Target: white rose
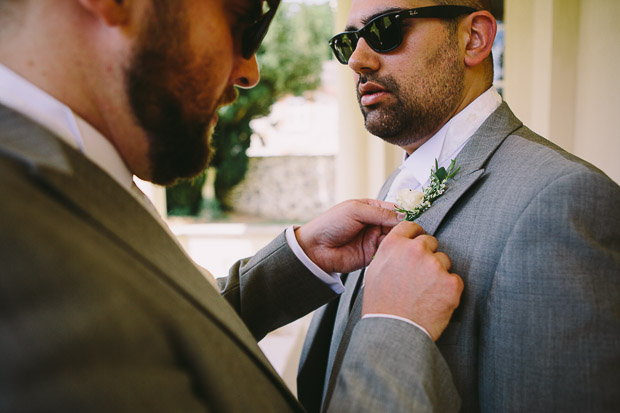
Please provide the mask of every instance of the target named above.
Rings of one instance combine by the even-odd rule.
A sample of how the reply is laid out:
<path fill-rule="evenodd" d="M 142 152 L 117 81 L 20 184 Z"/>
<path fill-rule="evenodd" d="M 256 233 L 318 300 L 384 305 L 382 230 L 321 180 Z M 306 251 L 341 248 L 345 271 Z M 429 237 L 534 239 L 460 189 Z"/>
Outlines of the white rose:
<path fill-rule="evenodd" d="M 421 204 L 424 198 L 424 193 L 420 191 L 403 188 L 398 193 L 396 197 L 396 202 L 401 208 L 409 211 L 413 210 Z"/>

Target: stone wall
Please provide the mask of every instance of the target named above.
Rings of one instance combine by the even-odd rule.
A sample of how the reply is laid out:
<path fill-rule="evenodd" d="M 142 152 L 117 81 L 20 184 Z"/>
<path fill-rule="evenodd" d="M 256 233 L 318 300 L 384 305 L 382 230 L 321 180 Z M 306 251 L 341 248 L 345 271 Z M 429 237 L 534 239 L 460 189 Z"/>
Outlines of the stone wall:
<path fill-rule="evenodd" d="M 335 160 L 334 156 L 275 156 L 271 157 L 254 157 L 249 159 L 248 172 L 244 181 L 235 188 L 231 193 L 228 200 L 234 207 L 234 211 L 238 213 L 255 216 L 269 220 L 305 222 L 332 206 L 334 202 Z"/>

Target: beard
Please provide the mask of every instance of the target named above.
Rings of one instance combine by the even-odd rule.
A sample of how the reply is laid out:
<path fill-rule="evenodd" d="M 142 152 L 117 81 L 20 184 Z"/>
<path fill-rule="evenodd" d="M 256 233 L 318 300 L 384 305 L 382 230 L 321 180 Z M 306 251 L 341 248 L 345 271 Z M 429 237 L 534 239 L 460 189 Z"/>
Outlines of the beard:
<path fill-rule="evenodd" d="M 366 130 L 392 144 L 404 147 L 428 138 L 439 129 L 453 113 L 462 97 L 464 86 L 464 69 L 459 61 L 458 41 L 450 37 L 424 64 L 425 71 L 422 75 L 414 74 L 399 82 L 392 76 L 379 77 L 372 74 L 361 75 L 358 84 L 358 101 L 364 118 Z M 359 84 L 371 81 L 383 87 L 396 101 L 370 106 L 362 106 L 359 91 Z"/>
<path fill-rule="evenodd" d="M 191 178 L 202 172 L 207 166 L 212 154 L 210 142 L 216 112 L 219 107 L 233 102 L 238 94 L 233 86 L 228 87 L 218 100 L 214 99 L 209 74 L 213 69 L 210 60 L 198 61 L 190 48 L 187 22 L 175 2 L 163 2 L 161 8 L 155 10 L 138 41 L 136 50 L 126 71 L 126 91 L 132 111 L 137 121 L 146 134 L 149 146 L 148 154 L 151 170 L 151 181 L 157 184 L 170 185 L 182 178 Z"/>

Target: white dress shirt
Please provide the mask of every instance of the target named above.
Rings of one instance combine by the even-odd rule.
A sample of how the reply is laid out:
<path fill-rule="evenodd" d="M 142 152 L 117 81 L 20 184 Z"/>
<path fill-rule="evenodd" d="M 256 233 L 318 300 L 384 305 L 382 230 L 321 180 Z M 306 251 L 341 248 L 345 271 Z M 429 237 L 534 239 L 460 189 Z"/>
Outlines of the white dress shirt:
<path fill-rule="evenodd" d="M 410 155 L 404 154 L 403 162 L 400 167 L 400 172 L 392 184 L 386 197 L 386 201 L 394 202 L 399 191 L 404 188 L 419 190 L 430 183 L 431 169 L 435 167 L 435 159 L 441 167 L 448 167 L 450 163 L 459 153 L 472 136 L 492 113 L 500 106 L 502 99 L 494 87 L 491 87 L 450 120 L 432 137 Z"/>
<path fill-rule="evenodd" d="M 4 66 L 0 63 L 0 103 L 20 113 L 48 129 L 72 147 L 80 151 L 88 158 L 114 179 L 117 183 L 143 204 L 146 208 L 162 225 L 170 235 L 174 237 L 169 228 L 157 213 L 153 205 L 134 183 L 132 174 L 113 145 L 98 131 L 64 104 L 41 89 Z M 286 232 L 286 239 L 293 252 L 306 266 L 314 274 L 331 287 L 338 295 L 345 290 L 338 274 L 329 274 L 323 271 L 307 257 L 299 245 L 294 235 L 293 227 L 289 227 Z M 213 277 L 209 275 L 208 280 L 212 281 Z"/>

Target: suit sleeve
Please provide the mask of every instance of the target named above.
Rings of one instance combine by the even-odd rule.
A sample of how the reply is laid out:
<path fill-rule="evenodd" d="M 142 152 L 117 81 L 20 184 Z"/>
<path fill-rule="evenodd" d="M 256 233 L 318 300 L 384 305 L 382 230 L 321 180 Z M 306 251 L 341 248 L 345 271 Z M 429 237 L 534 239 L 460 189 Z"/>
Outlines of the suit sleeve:
<path fill-rule="evenodd" d="M 489 411 L 506 411 L 521 405 L 520 411 L 616 411 L 620 403 L 620 288 L 620 198 L 618 186 L 602 175 L 580 171 L 559 178 L 538 193 L 523 212 L 506 243 L 483 309 L 480 346 L 480 377 L 485 377 L 480 388 L 481 397 L 489 402 L 484 408 Z"/>
<path fill-rule="evenodd" d="M 253 257 L 240 260 L 231 267 L 228 278 L 217 279 L 223 296 L 237 311 L 256 339 L 260 340 L 268 333 L 309 313 L 334 298 L 336 294 L 301 263 L 287 244 L 284 232 Z"/>
<path fill-rule="evenodd" d="M 354 412 L 358 413 L 383 411 L 390 412 L 457 412 L 460 407 L 460 400 L 447 365 L 435 344 L 422 330 L 400 320 L 381 318 L 370 318 L 359 321 L 355 328 L 337 380 L 335 390 L 327 408 L 327 412 Z"/>

